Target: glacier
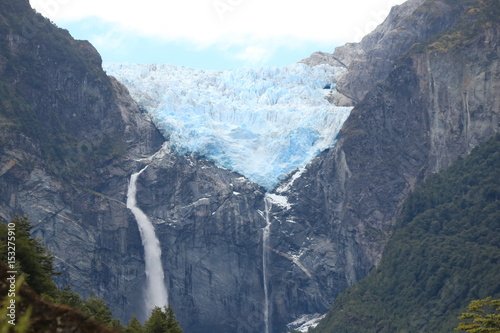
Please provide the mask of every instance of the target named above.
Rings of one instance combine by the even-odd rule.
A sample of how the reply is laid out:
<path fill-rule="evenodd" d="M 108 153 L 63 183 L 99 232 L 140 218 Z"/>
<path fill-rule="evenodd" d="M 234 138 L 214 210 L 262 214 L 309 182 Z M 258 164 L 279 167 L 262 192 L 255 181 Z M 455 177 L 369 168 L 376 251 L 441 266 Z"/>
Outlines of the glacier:
<path fill-rule="evenodd" d="M 324 97 L 334 89 L 337 78 L 344 69 L 327 65 L 311 67 L 300 63 L 283 67 L 263 67 L 255 69 L 238 69 L 226 71 L 204 70 L 166 64 L 159 65 L 110 63 L 103 66 L 107 73 L 115 77 L 127 87 L 132 96 L 149 115 L 170 144 L 171 148 L 179 154 L 194 154 L 212 161 L 219 166 L 239 173 L 268 190 L 272 189 L 289 173 L 295 169 L 304 167 L 320 152 L 333 146 L 337 134 L 352 108 L 332 105 Z"/>

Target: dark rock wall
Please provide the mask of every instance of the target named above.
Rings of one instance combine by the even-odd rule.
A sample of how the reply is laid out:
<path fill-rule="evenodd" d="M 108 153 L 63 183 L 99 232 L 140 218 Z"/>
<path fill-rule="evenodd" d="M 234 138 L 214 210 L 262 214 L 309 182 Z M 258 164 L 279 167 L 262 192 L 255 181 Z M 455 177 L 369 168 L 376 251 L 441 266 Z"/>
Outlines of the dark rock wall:
<path fill-rule="evenodd" d="M 151 154 L 160 148 L 163 138 L 130 97 L 124 87 L 115 80 L 106 76 L 100 66 L 101 59 L 98 53 L 87 41 L 74 41 L 68 32 L 54 27 L 50 22 L 31 10 L 28 1 L 4 0 L 0 5 L 0 219 L 8 222 L 14 215 L 27 215 L 35 226 L 34 235 L 42 239 L 55 256 L 57 269 L 63 274 L 56 279 L 60 287 L 69 284 L 85 298 L 94 294 L 107 300 L 117 316 L 126 318 L 139 307 L 144 274 L 141 242 L 135 221 L 124 205 L 129 176 L 138 166 L 132 159 Z"/>
<path fill-rule="evenodd" d="M 283 193 L 293 205 L 291 209 L 275 213 L 280 223 L 275 226 L 277 249 L 282 252 L 293 251 L 300 256 L 300 260 L 314 278 L 307 282 L 308 295 L 318 294 L 326 301 L 334 299 L 338 290 L 361 279 L 379 262 L 401 204 L 409 192 L 427 176 L 445 168 L 457 159 L 468 154 L 472 149 L 499 131 L 500 111 L 499 81 L 500 75 L 498 42 L 500 29 L 497 23 L 458 47 L 438 51 L 432 48 L 410 54 L 399 59 L 396 66 L 382 83 L 377 84 L 355 108 L 344 125 L 335 148 L 322 154 L 310 164 L 300 178 L 296 179 L 291 188 Z M 302 273 L 287 277 L 277 274 L 273 282 L 288 290 L 293 290 Z M 284 270 L 287 263 L 281 260 Z"/>
<path fill-rule="evenodd" d="M 239 175 L 216 167 L 211 163 L 191 157 L 178 157 L 168 155 L 147 169 L 138 181 L 138 204 L 156 225 L 156 231 L 162 247 L 162 255 L 170 301 L 182 325 L 187 332 L 253 332 L 262 331 L 263 320 L 262 315 L 263 294 L 262 273 L 262 231 L 266 221 L 260 213 L 264 210 L 264 191 Z"/>

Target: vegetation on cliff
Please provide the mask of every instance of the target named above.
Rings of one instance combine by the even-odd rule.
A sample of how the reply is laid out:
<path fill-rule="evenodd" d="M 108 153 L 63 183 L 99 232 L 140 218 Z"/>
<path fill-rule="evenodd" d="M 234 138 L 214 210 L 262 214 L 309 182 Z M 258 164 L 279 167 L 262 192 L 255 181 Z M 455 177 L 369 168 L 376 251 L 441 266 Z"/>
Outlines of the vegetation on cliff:
<path fill-rule="evenodd" d="M 464 313 L 459 317 L 462 321 L 455 330 L 458 331 L 464 331 L 470 333 L 481 333 L 485 332 L 496 333 L 500 333 L 500 299 L 495 299 L 493 300 L 489 297 L 485 299 L 472 301 L 468 307 L 468 312 Z"/>
<path fill-rule="evenodd" d="M 26 275 L 26 283 L 36 292 L 40 294 L 44 293 L 50 295 L 54 296 L 57 288 L 52 280 L 52 276 L 56 274 L 53 265 L 53 257 L 39 239 L 31 238 L 31 231 L 33 227 L 26 217 L 17 216 L 10 223 L 15 225 L 14 231 L 15 247 L 15 269 L 18 273 Z M 0 223 L 0 261 L 8 262 L 8 253 L 13 251 L 7 246 L 8 232 L 7 225 Z"/>
<path fill-rule="evenodd" d="M 123 128 L 117 128 L 109 125 L 105 118 L 106 113 L 115 112 L 118 117 L 118 112 L 111 102 L 114 94 L 111 82 L 101 67 L 101 58 L 91 44 L 86 41 L 74 40 L 67 31 L 56 27 L 53 23 L 31 9 L 27 0 L 1 0 L 0 6 L 0 153 L 4 153 L 27 141 L 21 136 L 27 137 L 34 145 L 38 156 L 45 161 L 49 170 L 53 173 L 68 178 L 80 176 L 110 159 L 124 154 Z"/>
<path fill-rule="evenodd" d="M 37 239 L 31 236 L 32 225 L 26 217 L 15 217 L 9 225 L 12 232 L 12 246 L 7 241 L 9 237 L 9 229 L 6 224 L 0 223 L 0 268 L 1 276 L 8 276 L 8 271 L 15 271 L 18 278 L 18 285 L 15 291 L 17 324 L 23 320 L 24 324 L 17 327 L 24 327 L 22 331 L 15 332 L 49 332 L 61 330 L 71 331 L 72 328 L 79 328 L 81 332 L 90 332 L 167 333 L 183 333 L 171 307 L 162 309 L 158 307 L 154 309 L 150 317 L 143 328 L 134 316 L 127 327 L 122 326 L 118 320 L 114 319 L 108 305 L 100 298 L 92 297 L 82 300 L 69 286 L 58 290 L 51 278 L 56 274 L 53 263 L 54 258 L 48 249 Z M 9 292 L 9 281 L 3 278 L 0 282 L 0 303 L 3 304 L 10 299 Z M 8 332 L 16 327 L 9 324 L 4 316 L 0 321 L 0 332 Z M 4 263 L 14 263 L 9 268 Z M 26 284 L 22 285 L 23 280 Z"/>
<path fill-rule="evenodd" d="M 464 311 L 471 300 L 500 296 L 500 247 L 498 241 L 500 237 L 500 134 L 475 150 L 470 156 L 456 163 L 446 171 L 435 175 L 414 191 L 405 202 L 404 211 L 379 266 L 365 279 L 343 292 L 336 301 L 333 308 L 313 332 L 317 333 L 336 332 L 441 332 L 452 331 L 458 324 L 458 316 Z"/>
<path fill-rule="evenodd" d="M 445 52 L 459 48 L 475 39 L 483 31 L 499 24 L 498 17 L 500 17 L 500 2 L 493 0 L 445 0 L 444 3 L 457 12 L 454 14 L 460 17 L 452 29 L 448 29 L 436 34 L 424 42 L 415 44 L 408 52 L 409 53 L 426 51 L 430 53 L 441 52 Z M 417 9 L 418 15 L 429 15 L 439 18 L 443 5 L 435 0 L 429 0 Z M 416 14 L 408 19 L 416 18 L 417 12 Z"/>

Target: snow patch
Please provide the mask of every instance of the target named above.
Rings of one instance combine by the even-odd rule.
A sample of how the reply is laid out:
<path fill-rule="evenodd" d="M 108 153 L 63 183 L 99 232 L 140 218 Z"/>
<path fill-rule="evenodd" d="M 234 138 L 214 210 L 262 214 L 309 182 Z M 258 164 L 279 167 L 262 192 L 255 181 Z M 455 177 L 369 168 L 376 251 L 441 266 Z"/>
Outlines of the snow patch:
<path fill-rule="evenodd" d="M 271 203 L 279 206 L 288 210 L 289 209 L 291 208 L 291 204 L 288 202 L 288 198 L 285 196 L 279 196 L 281 195 L 267 193 L 266 196 L 271 202 Z"/>
<path fill-rule="evenodd" d="M 306 332 L 310 329 L 308 328 L 313 328 L 317 326 L 321 320 L 326 316 L 317 313 L 315 314 L 306 314 L 302 316 L 288 325 L 289 330 L 296 330 L 300 332 Z"/>
<path fill-rule="evenodd" d="M 298 168 L 300 169 L 296 170 L 288 182 L 281 185 L 276 191 L 279 193 L 285 192 L 289 190 L 297 178 L 298 179 L 306 170 L 306 168 Z"/>

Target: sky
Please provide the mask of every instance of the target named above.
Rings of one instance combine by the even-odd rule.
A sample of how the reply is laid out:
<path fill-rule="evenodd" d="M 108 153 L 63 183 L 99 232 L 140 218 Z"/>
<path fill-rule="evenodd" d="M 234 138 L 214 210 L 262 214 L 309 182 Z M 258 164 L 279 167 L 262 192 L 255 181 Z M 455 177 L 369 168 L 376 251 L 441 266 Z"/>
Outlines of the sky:
<path fill-rule="evenodd" d="M 66 29 L 77 39 L 89 40 L 97 49 L 105 62 L 140 63 L 163 63 L 205 69 L 225 70 L 244 67 L 253 68 L 260 66 L 285 66 L 300 61 L 316 51 L 333 52 L 335 48 L 349 42 L 357 42 L 385 19 L 393 5 L 402 4 L 404 0 L 276 0 L 143 0 L 139 1 L 121 0 L 30 0 L 31 6 L 62 28 Z"/>

